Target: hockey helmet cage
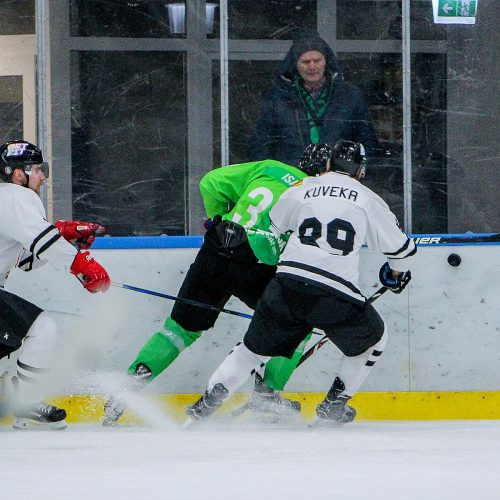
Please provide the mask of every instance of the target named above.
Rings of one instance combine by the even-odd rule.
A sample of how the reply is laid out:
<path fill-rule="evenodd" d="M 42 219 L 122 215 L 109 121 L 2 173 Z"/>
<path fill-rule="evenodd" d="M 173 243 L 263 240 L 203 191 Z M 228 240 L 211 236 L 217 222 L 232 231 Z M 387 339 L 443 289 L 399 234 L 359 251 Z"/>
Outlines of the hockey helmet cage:
<path fill-rule="evenodd" d="M 364 146 L 358 142 L 344 140 L 340 140 L 335 145 L 333 150 L 331 170 L 343 172 L 348 174 L 358 179 L 364 178 L 366 169 L 365 165 L 366 161 Z"/>
<path fill-rule="evenodd" d="M 308 175 L 311 176 L 317 176 L 326 171 L 327 163 L 332 156 L 334 151 L 328 144 L 321 143 L 319 144 L 310 144 L 305 150 L 300 160 L 298 168 Z"/>
<path fill-rule="evenodd" d="M 49 168 L 48 163 L 44 162 L 41 150 L 35 145 L 25 141 L 19 140 L 5 143 L 0 148 L 0 179 L 6 182 L 10 182 L 12 178 L 12 174 L 15 168 L 22 168 L 27 176 L 31 175 L 31 165 L 41 165 L 45 177 L 49 178 Z"/>

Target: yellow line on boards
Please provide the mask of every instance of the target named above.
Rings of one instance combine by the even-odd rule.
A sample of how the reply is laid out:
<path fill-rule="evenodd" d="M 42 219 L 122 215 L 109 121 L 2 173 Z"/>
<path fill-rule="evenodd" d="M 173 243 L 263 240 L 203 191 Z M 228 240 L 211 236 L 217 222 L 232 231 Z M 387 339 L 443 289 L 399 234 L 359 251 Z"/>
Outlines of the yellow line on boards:
<path fill-rule="evenodd" d="M 373 392 L 369 393 L 359 393 L 349 402 L 357 411 L 356 420 L 461 420 L 500 419 L 500 392 Z M 71 395 L 52 398 L 49 402 L 67 410 L 67 423 L 95 423 L 103 420 L 103 406 L 106 398 L 101 395 Z M 157 405 L 169 419 L 181 422 L 185 420 L 185 407 L 195 401 L 200 396 L 196 394 L 163 394 L 144 396 Z M 306 419 L 314 416 L 316 405 L 324 398 L 324 393 L 284 393 L 284 396 L 301 402 L 303 415 Z M 246 394 L 236 394 L 222 407 L 221 411 L 230 411 L 245 403 L 247 398 Z M 119 422 L 129 424 L 142 424 L 141 419 L 128 408 Z M 1 423 L 8 424 L 12 422 L 12 418 L 7 416 L 0 419 Z"/>

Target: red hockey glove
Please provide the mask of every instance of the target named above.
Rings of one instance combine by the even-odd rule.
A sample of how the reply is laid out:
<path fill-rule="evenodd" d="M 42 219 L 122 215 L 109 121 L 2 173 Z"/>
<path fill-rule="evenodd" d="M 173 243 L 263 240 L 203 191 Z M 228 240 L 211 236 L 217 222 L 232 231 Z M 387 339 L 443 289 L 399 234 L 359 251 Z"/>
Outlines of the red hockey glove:
<path fill-rule="evenodd" d="M 85 289 L 92 293 L 96 293 L 100 291 L 104 292 L 108 290 L 110 286 L 110 279 L 108 274 L 104 268 L 92 257 L 88 251 L 81 250 L 77 253 L 70 270 L 82 283 Z"/>
<path fill-rule="evenodd" d="M 104 235 L 106 232 L 106 228 L 99 224 L 81 221 L 69 221 L 59 220 L 54 224 L 64 238 L 73 244 L 77 245 L 78 249 L 89 249 L 93 242 L 94 242 L 97 235 Z"/>

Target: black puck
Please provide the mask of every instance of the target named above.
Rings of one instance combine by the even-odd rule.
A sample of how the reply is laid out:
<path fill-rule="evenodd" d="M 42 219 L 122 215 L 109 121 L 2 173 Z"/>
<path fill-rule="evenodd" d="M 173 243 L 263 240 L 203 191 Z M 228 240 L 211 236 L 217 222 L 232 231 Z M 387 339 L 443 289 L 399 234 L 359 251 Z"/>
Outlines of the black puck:
<path fill-rule="evenodd" d="M 458 254 L 452 253 L 454 254 L 450 254 L 447 259 L 448 262 L 451 266 L 456 267 L 460 265 L 462 260 L 460 256 Z"/>

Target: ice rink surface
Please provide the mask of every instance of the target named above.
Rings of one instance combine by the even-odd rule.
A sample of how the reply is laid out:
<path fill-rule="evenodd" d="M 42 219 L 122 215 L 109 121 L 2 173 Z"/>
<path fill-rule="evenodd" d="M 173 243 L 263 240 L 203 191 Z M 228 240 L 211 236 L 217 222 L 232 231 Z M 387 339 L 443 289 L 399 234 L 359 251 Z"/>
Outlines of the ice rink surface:
<path fill-rule="evenodd" d="M 309 428 L 304 424 L 285 425 L 226 422 L 219 420 L 206 426 L 182 430 L 175 423 L 158 426 L 104 428 L 98 425 L 71 425 L 64 431 L 41 432 L 15 431 L 6 426 L 0 426 L 0 438 L 2 446 L 0 473 L 0 496 L 1 500 L 202 499 L 297 499 L 466 500 L 500 499 L 500 421 L 358 422 L 335 428 Z"/>

